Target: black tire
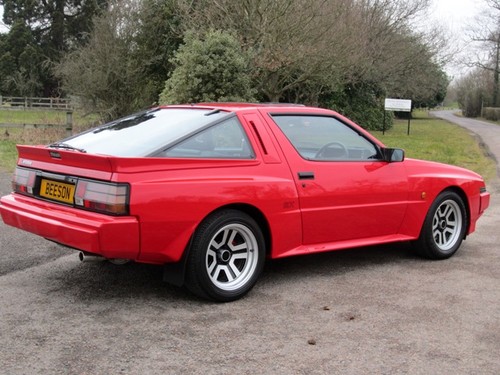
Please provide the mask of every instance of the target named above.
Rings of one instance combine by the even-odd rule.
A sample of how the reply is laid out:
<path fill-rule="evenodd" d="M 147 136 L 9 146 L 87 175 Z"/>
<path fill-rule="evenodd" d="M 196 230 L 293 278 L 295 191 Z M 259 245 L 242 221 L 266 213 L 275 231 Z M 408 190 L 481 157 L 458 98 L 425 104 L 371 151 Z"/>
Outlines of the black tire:
<path fill-rule="evenodd" d="M 452 256 L 459 248 L 465 236 L 468 223 L 467 211 L 463 200 L 457 193 L 450 191 L 443 191 L 435 200 L 431 206 L 424 222 L 419 238 L 414 243 L 414 247 L 417 253 L 424 257 L 435 260 L 446 259 Z"/>
<path fill-rule="evenodd" d="M 222 302 L 227 302 L 239 299 L 247 293 L 255 284 L 263 269 L 266 254 L 264 237 L 260 228 L 253 218 L 241 211 L 230 209 L 226 209 L 212 214 L 203 221 L 195 232 L 191 243 L 186 272 L 186 288 L 199 297 Z"/>

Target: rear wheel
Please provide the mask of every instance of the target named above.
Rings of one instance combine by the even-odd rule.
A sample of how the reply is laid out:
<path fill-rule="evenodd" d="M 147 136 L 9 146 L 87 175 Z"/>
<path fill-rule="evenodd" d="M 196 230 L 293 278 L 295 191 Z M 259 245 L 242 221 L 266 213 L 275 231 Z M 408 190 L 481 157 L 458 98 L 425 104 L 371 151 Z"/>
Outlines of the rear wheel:
<path fill-rule="evenodd" d="M 445 259 L 451 257 L 459 248 L 465 236 L 467 225 L 467 212 L 462 198 L 454 192 L 450 191 L 445 191 L 439 195 L 433 203 L 427 215 L 419 238 L 414 245 L 418 253 L 423 256 L 432 259 Z"/>
<path fill-rule="evenodd" d="M 240 211 L 230 209 L 217 212 L 205 219 L 194 234 L 189 254 L 186 277 L 186 286 L 192 292 L 201 297 L 224 302 L 235 300 L 242 297 L 253 287 L 262 271 L 265 255 L 265 244 L 261 229 L 255 221 L 248 215 Z"/>

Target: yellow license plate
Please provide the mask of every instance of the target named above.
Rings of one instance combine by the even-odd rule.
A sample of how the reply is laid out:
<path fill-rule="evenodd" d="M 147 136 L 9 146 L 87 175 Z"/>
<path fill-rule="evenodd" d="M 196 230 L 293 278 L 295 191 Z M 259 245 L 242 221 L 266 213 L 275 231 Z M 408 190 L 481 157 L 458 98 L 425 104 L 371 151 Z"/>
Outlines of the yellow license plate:
<path fill-rule="evenodd" d="M 75 185 L 61 182 L 57 181 L 41 179 L 41 183 L 40 192 L 40 196 L 49 199 L 72 204 L 74 196 L 75 189 Z"/>

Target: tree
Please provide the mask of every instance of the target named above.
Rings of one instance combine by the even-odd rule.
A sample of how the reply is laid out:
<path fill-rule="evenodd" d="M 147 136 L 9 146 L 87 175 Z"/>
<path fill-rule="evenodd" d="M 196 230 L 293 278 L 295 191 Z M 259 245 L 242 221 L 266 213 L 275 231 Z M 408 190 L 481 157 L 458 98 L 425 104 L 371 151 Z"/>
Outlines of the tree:
<path fill-rule="evenodd" d="M 488 88 L 488 82 L 491 82 L 491 72 L 478 68 L 476 68 L 460 79 L 454 84 L 454 89 L 456 92 L 457 100 L 464 116 L 469 117 L 477 117 L 481 116 L 481 112 L 485 101 L 488 102 L 488 92 L 492 92 L 486 88 Z"/>
<path fill-rule="evenodd" d="M 179 0 L 185 29 L 203 34 L 207 29 L 230 30 L 238 39 L 244 51 L 249 51 L 251 72 L 259 100 L 290 101 L 316 105 L 328 105 L 348 112 L 353 108 L 362 113 L 362 102 L 366 103 L 365 112 L 377 107 L 374 111 L 383 114 L 380 110 L 385 95 L 419 96 L 421 101 L 428 100 L 421 94 L 429 90 L 434 97 L 441 90 L 443 73 L 436 59 L 436 51 L 433 47 L 434 40 L 429 40 L 427 35 L 417 34 L 411 31 L 409 22 L 429 5 L 429 0 L 307 0 L 244 0 L 236 2 L 229 0 L 201 0 L 195 1 Z M 365 95 L 363 89 L 368 89 L 370 93 Z"/>
<path fill-rule="evenodd" d="M 480 16 L 476 25 L 471 32 L 471 41 L 478 46 L 478 51 L 475 55 L 473 60 L 468 62 L 469 66 L 481 69 L 492 73 L 491 103 L 488 103 L 494 107 L 500 107 L 500 0 L 484 0 L 488 6 L 489 11 Z"/>
<path fill-rule="evenodd" d="M 172 61 L 176 67 L 172 73 L 171 77 L 166 81 L 165 88 L 160 97 L 160 103 L 180 103 L 215 101 L 254 101 L 254 91 L 251 85 L 251 80 L 249 75 L 248 58 L 242 50 L 238 41 L 232 34 L 221 31 L 208 31 L 201 41 L 194 33 L 187 33 L 185 40 L 185 44 L 180 47 Z"/>
<path fill-rule="evenodd" d="M 96 19 L 88 44 L 66 55 L 56 67 L 55 71 L 57 76 L 62 80 L 64 90 L 80 99 L 84 108 L 89 112 L 95 112 L 99 114 L 105 119 L 110 119 L 119 116 L 137 109 L 141 96 L 138 85 L 143 79 L 141 66 L 130 57 L 133 53 L 133 39 L 136 32 L 136 24 L 132 21 L 137 12 L 130 2 L 125 6 L 115 6 L 106 14 Z"/>
<path fill-rule="evenodd" d="M 42 65 L 41 51 L 32 42 L 32 35 L 30 29 L 20 22 L 16 22 L 11 28 L 9 34 L 2 34 L 0 41 L 0 93 L 9 93 L 10 95 L 31 96 L 39 90 L 39 70 Z"/>
<path fill-rule="evenodd" d="M 339 74 L 342 69 L 348 69 L 349 65 L 345 60 L 356 59 L 356 44 L 351 42 L 352 38 L 345 25 L 349 23 L 345 20 L 349 11 L 348 0 L 335 0 L 327 2 L 320 0 L 307 1 L 303 0 L 280 0 L 276 1 L 256 0 L 245 0 L 237 2 L 229 0 L 222 0 L 215 2 L 208 0 L 201 0 L 196 2 L 180 1 L 186 29 L 194 30 L 204 34 L 208 29 L 219 30 L 230 30 L 238 39 L 243 49 L 252 53 L 251 67 L 256 86 L 263 99 L 275 102 L 280 100 L 289 91 L 297 91 L 306 83 L 316 79 L 320 80 L 328 70 L 330 75 Z"/>
<path fill-rule="evenodd" d="M 8 50 L 15 64 L 7 75 L 2 77 L 2 93 L 7 89 L 19 93 L 24 90 L 18 86 L 13 82 L 19 81 L 14 77 L 30 77 L 37 83 L 34 95 L 57 95 L 59 91 L 59 83 L 52 74 L 50 66 L 59 61 L 63 53 L 84 43 L 91 28 L 93 16 L 107 7 L 107 0 L 51 0 L 37 1 L 15 0 L 0 0 L 0 5 L 4 5 L 4 23 L 9 26 L 8 39 L 3 48 Z M 20 51 L 25 46 L 32 51 L 26 52 L 36 59 L 29 64 L 42 66 L 38 71 L 28 70 L 23 65 L 22 54 L 26 51 Z M 23 28 L 24 35 L 30 37 L 24 40 L 24 44 L 18 44 L 18 37 L 13 34 L 17 34 Z M 10 81 L 10 85 L 5 86 L 5 81 Z M 32 54 L 36 51 L 36 56 Z"/>
<path fill-rule="evenodd" d="M 434 107 L 442 102 L 446 94 L 447 87 L 449 83 L 449 79 L 440 64 L 436 62 L 436 56 L 430 48 L 422 36 L 409 33 L 401 33 L 394 41 L 395 45 L 393 53 L 398 56 L 391 59 L 380 61 L 375 71 L 386 75 L 385 79 L 380 79 L 384 84 L 387 93 L 393 97 L 411 99 L 414 107 Z"/>
<path fill-rule="evenodd" d="M 124 0 L 110 3 L 110 11 L 96 22 L 96 29 L 87 36 L 89 43 L 70 52 L 58 67 L 58 75 L 68 93 L 81 97 L 86 104 L 112 116 L 155 103 L 162 88 L 162 100 L 168 102 L 177 101 L 236 100 L 289 101 L 332 107 L 345 113 L 369 113 L 362 126 L 376 128 L 381 122 L 383 96 L 405 97 L 423 104 L 433 104 L 442 97 L 446 79 L 438 61 L 434 41 L 427 35 L 414 33 L 410 21 L 428 6 L 429 0 L 243 0 L 239 1 L 227 0 Z M 184 39 L 184 45 L 177 49 Z"/>
<path fill-rule="evenodd" d="M 137 18 L 138 23 L 137 30 L 137 34 L 134 39 L 135 48 L 132 58 L 136 59 L 143 67 L 145 80 L 142 95 L 146 104 L 151 104 L 157 102 L 159 95 L 163 90 L 165 86 L 165 81 L 174 68 L 174 66 L 171 60 L 175 52 L 181 44 L 183 40 L 183 34 L 181 26 L 181 20 L 177 13 L 176 0 L 142 0 L 138 11 Z"/>
<path fill-rule="evenodd" d="M 96 18 L 93 30 L 90 34 L 88 44 L 65 55 L 55 69 L 56 76 L 62 80 L 64 92 L 78 97 L 87 112 L 99 113 L 104 119 L 115 118 L 154 104 L 158 98 L 169 70 L 169 61 L 181 40 L 175 30 L 176 19 L 171 8 L 173 1 L 149 0 L 141 2 L 134 0 L 123 0 L 111 3 L 109 11 Z"/>

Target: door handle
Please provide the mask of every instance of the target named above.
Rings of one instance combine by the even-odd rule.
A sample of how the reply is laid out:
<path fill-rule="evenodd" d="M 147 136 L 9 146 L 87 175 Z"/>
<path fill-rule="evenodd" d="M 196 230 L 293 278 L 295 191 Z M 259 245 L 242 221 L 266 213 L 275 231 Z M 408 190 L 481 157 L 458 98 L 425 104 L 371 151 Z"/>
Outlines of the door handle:
<path fill-rule="evenodd" d="M 316 177 L 314 177 L 314 172 L 307 171 L 305 172 L 298 172 L 298 178 L 301 180 L 312 180 Z"/>

